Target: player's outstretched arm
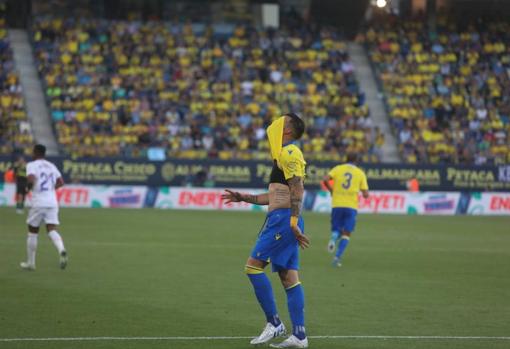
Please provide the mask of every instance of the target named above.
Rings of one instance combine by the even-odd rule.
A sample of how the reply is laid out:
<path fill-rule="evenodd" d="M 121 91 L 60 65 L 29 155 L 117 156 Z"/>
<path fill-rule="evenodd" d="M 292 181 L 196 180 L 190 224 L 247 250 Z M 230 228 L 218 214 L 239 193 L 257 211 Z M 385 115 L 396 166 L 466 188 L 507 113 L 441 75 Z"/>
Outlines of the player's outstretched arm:
<path fill-rule="evenodd" d="M 60 177 L 56 180 L 55 189 L 58 189 L 64 186 L 64 181 L 62 177 Z"/>
<path fill-rule="evenodd" d="M 222 194 L 222 198 L 226 203 L 241 202 L 245 202 L 254 204 L 259 205 L 269 205 L 269 197 L 268 193 L 265 193 L 256 195 L 244 194 L 226 189 L 224 194 Z"/>
<path fill-rule="evenodd" d="M 325 176 L 322 182 L 322 183 L 327 190 L 331 193 L 332 193 L 333 189 L 330 184 L 330 180 L 332 180 L 332 177 L 328 175 L 329 176 Z"/>
<path fill-rule="evenodd" d="M 35 177 L 33 174 L 29 174 L 27 178 L 27 192 L 31 191 L 33 188 L 35 181 L 36 178 Z"/>
<path fill-rule="evenodd" d="M 299 217 L 301 213 L 301 209 L 303 200 L 304 190 L 303 178 L 301 177 L 295 176 L 287 181 L 289 185 L 290 193 L 291 216 L 291 220 L 290 224 L 294 234 L 301 248 L 306 248 L 310 246 L 310 241 L 308 237 L 304 235 L 300 228 L 298 224 Z"/>

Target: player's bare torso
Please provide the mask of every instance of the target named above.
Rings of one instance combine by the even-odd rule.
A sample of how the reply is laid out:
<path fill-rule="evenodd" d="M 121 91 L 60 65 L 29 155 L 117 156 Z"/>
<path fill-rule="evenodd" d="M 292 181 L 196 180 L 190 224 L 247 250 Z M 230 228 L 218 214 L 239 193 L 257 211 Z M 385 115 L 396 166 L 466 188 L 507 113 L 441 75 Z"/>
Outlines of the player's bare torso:
<path fill-rule="evenodd" d="M 279 183 L 269 183 L 269 204 L 268 211 L 270 212 L 277 209 L 284 208 L 290 208 L 290 193 L 289 186 Z"/>

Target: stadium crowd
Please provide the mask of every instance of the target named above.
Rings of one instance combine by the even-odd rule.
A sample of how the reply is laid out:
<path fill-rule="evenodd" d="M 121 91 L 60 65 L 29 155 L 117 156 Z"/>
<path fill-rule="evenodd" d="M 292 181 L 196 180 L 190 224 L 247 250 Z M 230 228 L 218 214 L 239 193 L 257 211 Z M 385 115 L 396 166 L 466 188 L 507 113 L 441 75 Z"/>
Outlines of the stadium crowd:
<path fill-rule="evenodd" d="M 402 156 L 407 163 L 432 163 L 497 164 L 510 162 L 510 24 L 500 22 L 484 23 L 480 21 L 461 29 L 445 16 L 439 16 L 434 28 L 422 20 L 401 20 L 396 17 L 385 16 L 382 20 L 377 18 L 369 27 L 364 38 L 384 92 L 392 124 L 397 135 Z"/>
<path fill-rule="evenodd" d="M 111 21 L 95 19 L 65 19 L 41 17 L 35 19 L 32 30 L 34 48 L 39 71 L 43 79 L 58 139 L 65 153 L 72 156 L 145 156 L 150 149 L 163 149 L 167 156 L 194 158 L 250 159 L 267 158 L 266 126 L 276 117 L 287 111 L 297 111 L 305 117 L 308 126 L 302 145 L 308 159 L 325 160 L 341 160 L 348 153 L 364 154 L 364 161 L 377 162 L 385 136 L 374 127 L 346 50 L 346 45 L 333 30 L 324 29 L 317 33 L 304 29 L 256 30 L 248 26 L 191 24 L 175 25 L 160 21 Z"/>
<path fill-rule="evenodd" d="M 24 107 L 24 101 L 21 87 L 13 59 L 12 50 L 9 43 L 5 14 L 6 6 L 6 2 L 0 1 L 0 154 L 10 154 L 14 152 L 23 152 L 28 153 L 30 146 L 33 142 L 31 130 Z"/>

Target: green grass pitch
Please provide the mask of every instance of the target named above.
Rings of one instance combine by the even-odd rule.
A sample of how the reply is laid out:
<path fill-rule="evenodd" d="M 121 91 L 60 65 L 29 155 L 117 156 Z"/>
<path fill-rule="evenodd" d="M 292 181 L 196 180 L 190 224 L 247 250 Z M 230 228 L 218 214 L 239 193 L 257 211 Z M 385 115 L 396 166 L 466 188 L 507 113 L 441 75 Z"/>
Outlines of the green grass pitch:
<path fill-rule="evenodd" d="M 161 210 L 61 209 L 61 231 L 70 256 L 68 270 L 59 271 L 57 253 L 45 233 L 39 237 L 36 272 L 23 272 L 18 263 L 25 259 L 26 217 L 15 215 L 13 209 L 1 208 L 0 213 L 0 338 L 96 337 L 257 336 L 265 322 L 242 268 L 264 219 L 263 213 L 181 211 Z M 344 336 L 510 336 L 510 219 L 503 217 L 434 217 L 363 215 L 358 218 L 358 226 L 344 259 L 344 266 L 336 270 L 330 264 L 331 256 L 325 251 L 330 229 L 328 215 L 306 213 L 306 232 L 312 237 L 312 247 L 301 254 L 301 278 L 305 288 L 307 332 L 311 336 L 333 335 Z M 310 348 L 422 349 L 439 348 L 510 348 L 510 341 L 503 339 L 430 339 L 319 338 L 310 340 Z M 247 339 L 210 340 L 150 340 L 47 342 L 0 342 L 0 348 L 91 348 L 251 348 Z M 289 325 L 285 295 L 275 275 L 271 275 L 281 317 Z"/>

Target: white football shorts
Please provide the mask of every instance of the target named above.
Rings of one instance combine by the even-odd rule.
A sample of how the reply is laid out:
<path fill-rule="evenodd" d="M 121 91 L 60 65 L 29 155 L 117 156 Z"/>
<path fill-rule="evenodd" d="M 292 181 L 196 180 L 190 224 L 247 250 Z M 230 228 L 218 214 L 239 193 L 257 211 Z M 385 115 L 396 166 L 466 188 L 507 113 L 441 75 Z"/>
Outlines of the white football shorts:
<path fill-rule="evenodd" d="M 39 227 L 44 219 L 45 224 L 59 225 L 58 212 L 59 211 L 58 207 L 47 208 L 39 207 L 31 207 L 28 213 L 27 224 L 34 227 Z"/>

